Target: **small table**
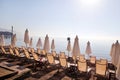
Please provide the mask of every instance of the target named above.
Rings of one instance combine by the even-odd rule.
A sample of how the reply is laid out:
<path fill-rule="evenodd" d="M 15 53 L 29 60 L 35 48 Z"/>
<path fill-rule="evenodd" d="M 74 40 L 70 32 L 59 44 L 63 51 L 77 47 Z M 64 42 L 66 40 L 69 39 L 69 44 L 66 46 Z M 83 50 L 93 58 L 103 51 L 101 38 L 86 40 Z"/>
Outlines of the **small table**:
<path fill-rule="evenodd" d="M 78 76 L 78 72 L 77 74 L 78 69 L 77 66 L 70 65 L 70 67 L 66 69 L 65 74 L 69 77 L 73 78 L 77 78 Z"/>
<path fill-rule="evenodd" d="M 116 73 L 113 71 L 109 70 L 109 80 L 114 80 L 116 76 Z"/>

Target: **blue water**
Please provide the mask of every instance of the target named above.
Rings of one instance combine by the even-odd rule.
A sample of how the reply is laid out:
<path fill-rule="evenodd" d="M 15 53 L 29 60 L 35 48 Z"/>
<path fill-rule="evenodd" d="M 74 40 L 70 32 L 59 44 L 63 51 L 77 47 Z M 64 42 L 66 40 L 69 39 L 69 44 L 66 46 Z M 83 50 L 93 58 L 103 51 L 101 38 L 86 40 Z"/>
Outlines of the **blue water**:
<path fill-rule="evenodd" d="M 98 59 L 101 58 L 105 58 L 109 60 L 111 60 L 111 58 L 109 54 L 110 54 L 110 51 L 112 43 L 116 42 L 114 41 L 116 40 L 90 40 L 92 52 L 91 56 L 92 55 L 93 55 L 97 57 Z M 66 49 L 67 45 L 68 41 L 67 43 L 67 38 L 54 38 L 55 44 L 56 49 L 55 47 L 55 49 L 58 54 L 59 54 L 60 51 L 64 51 L 67 56 L 68 54 L 68 53 Z M 85 51 L 87 43 L 88 40 L 79 39 L 79 43 L 80 49 L 81 54 L 85 54 L 86 58 L 88 57 L 85 53 Z M 25 43 L 22 41 L 25 41 L 21 38 L 19 38 L 18 40 L 17 38 L 16 46 L 21 47 L 21 46 L 25 46 Z M 36 44 L 38 39 L 39 38 L 35 37 L 33 39 L 33 48 L 36 48 Z M 9 45 L 10 43 L 10 39 L 6 39 L 5 41 L 6 45 Z M 74 39 L 73 37 L 71 40 L 71 45 L 73 48 Z M 44 37 L 41 38 L 42 42 L 42 47 L 44 44 Z M 50 45 L 53 38 L 49 38 L 50 42 Z M 71 57 L 71 52 L 70 55 Z"/>

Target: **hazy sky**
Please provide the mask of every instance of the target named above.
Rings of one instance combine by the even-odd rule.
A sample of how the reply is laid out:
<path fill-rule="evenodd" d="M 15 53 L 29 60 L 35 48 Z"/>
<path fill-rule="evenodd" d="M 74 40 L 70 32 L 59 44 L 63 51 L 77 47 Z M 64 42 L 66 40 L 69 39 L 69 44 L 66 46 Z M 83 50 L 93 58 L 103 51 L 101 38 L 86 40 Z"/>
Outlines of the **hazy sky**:
<path fill-rule="evenodd" d="M 31 36 L 44 36 L 47 34 L 48 34 L 53 37 L 66 37 L 71 36 L 69 37 L 74 37 L 78 34 L 79 38 L 96 39 L 114 39 L 112 40 L 120 39 L 120 0 L 0 0 L 0 28 L 10 29 L 13 24 L 14 28 L 14 29 L 17 34 L 24 34 L 25 29 L 28 28 L 29 31 Z"/>

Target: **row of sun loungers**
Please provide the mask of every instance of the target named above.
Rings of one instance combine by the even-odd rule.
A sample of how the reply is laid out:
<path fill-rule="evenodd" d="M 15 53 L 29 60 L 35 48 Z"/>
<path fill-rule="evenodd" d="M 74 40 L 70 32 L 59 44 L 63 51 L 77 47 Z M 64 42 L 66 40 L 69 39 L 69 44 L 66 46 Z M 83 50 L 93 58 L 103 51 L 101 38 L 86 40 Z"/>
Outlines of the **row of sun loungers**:
<path fill-rule="evenodd" d="M 26 69 L 28 69 L 28 73 L 30 69 L 27 68 L 31 66 L 33 67 L 33 71 L 37 71 L 37 67 L 39 67 L 41 71 L 42 69 L 47 70 L 47 68 L 52 67 L 56 67 L 57 69 L 57 74 L 62 69 L 66 75 L 73 79 L 74 77 L 75 79 L 82 78 L 88 80 L 92 77 L 93 79 L 100 78 L 102 80 L 106 79 L 104 80 L 112 79 L 112 76 L 115 80 L 115 73 L 116 68 L 110 63 L 105 59 L 103 59 L 97 60 L 95 56 L 91 56 L 89 60 L 84 58 L 86 57 L 83 55 L 78 56 L 74 56 L 70 57 L 66 56 L 64 52 L 60 52 L 60 54 L 58 54 L 54 51 L 53 51 L 50 53 L 44 51 L 39 49 L 35 50 L 32 48 L 27 48 L 27 49 L 23 47 L 24 48 L 13 47 L 15 48 L 10 47 L 10 46 L 6 48 L 2 46 L 0 46 L 0 56 L 1 54 L 2 58 L 0 58 L 0 66 L 6 67 L 9 68 L 16 67 L 13 69 L 19 73 L 23 71 L 19 70 L 21 68 Z M 8 63 L 2 62 L 3 61 L 7 61 Z M 11 67 L 9 63 L 12 65 L 15 65 Z M 20 66 L 17 65 L 19 64 Z M 8 67 L 9 65 L 10 67 Z M 113 70 L 114 72 L 112 72 Z M 93 75 L 92 73 L 93 71 Z M 19 69 L 18 68 L 19 66 Z"/>

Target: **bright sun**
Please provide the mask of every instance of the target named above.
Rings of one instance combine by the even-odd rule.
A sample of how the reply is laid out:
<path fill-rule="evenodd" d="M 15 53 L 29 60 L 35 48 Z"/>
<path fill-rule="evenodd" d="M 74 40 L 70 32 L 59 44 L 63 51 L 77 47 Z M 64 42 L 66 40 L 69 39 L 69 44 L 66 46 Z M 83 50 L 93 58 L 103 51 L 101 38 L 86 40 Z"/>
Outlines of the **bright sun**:
<path fill-rule="evenodd" d="M 94 6 L 99 5 L 101 0 L 80 0 L 81 5 L 88 6 L 93 6 L 96 7 Z"/>

